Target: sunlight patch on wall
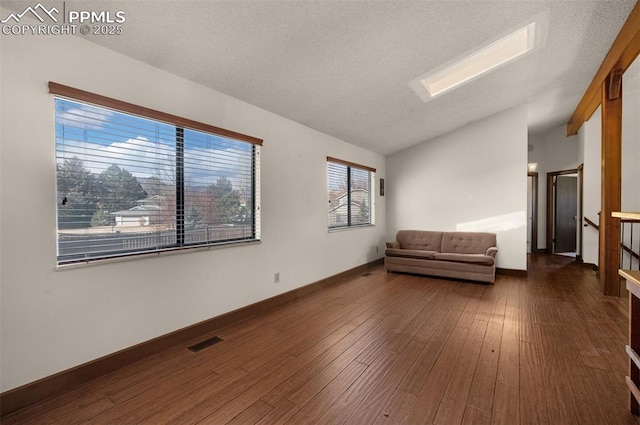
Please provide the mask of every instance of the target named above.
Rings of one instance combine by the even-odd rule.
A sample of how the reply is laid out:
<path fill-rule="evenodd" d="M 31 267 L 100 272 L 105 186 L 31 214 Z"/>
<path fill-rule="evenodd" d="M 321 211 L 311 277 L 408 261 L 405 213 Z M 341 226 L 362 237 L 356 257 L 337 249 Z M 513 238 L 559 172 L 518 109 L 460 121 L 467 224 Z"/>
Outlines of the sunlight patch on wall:
<path fill-rule="evenodd" d="M 483 219 L 457 224 L 456 231 L 485 232 L 489 232 L 498 233 L 521 228 L 526 226 L 526 218 L 525 211 L 518 211 L 510 213 Z"/>

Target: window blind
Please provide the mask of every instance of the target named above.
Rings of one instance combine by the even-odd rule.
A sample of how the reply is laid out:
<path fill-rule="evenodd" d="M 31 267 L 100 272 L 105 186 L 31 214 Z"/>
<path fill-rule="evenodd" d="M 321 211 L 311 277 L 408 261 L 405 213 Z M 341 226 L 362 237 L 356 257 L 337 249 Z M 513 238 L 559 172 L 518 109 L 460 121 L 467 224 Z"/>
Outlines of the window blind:
<path fill-rule="evenodd" d="M 55 100 L 56 142 L 57 256 L 59 264 L 206 245 L 246 241 L 259 239 L 259 144 L 136 115 L 76 100 L 57 96 Z"/>
<path fill-rule="evenodd" d="M 328 157 L 327 161 L 328 201 L 328 229 L 375 224 L 375 220 L 372 191 L 375 179 L 375 169 L 370 167 L 362 166 L 350 162 Z"/>

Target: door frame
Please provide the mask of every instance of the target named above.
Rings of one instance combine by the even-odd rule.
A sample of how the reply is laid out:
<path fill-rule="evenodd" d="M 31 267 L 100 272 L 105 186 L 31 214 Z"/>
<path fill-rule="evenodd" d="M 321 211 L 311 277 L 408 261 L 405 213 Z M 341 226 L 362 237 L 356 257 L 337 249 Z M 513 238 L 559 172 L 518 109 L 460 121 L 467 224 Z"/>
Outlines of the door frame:
<path fill-rule="evenodd" d="M 532 208 L 531 235 L 531 253 L 538 253 L 538 245 L 537 241 L 538 237 L 538 172 L 528 172 L 527 176 L 532 178 L 532 203 L 531 210 Z"/>
<path fill-rule="evenodd" d="M 582 164 L 580 167 L 573 169 L 556 171 L 547 173 L 547 211 L 546 234 L 547 243 L 546 254 L 553 254 L 554 250 L 553 245 L 553 231 L 555 224 L 555 191 L 553 185 L 553 180 L 556 176 L 571 174 L 577 174 L 580 186 L 582 186 Z M 581 187 L 576 189 L 578 190 L 577 209 L 578 207 L 577 215 L 578 219 L 576 223 L 580 233 L 582 232 L 582 196 L 580 196 L 582 189 Z M 576 239 L 578 236 L 576 233 Z M 576 253 L 577 258 L 578 253 Z"/>
<path fill-rule="evenodd" d="M 577 222 L 578 228 L 578 246 L 579 252 L 576 253 L 576 260 L 582 263 L 583 243 L 583 231 L 584 227 L 583 210 L 584 186 L 583 177 L 584 179 L 584 164 L 582 163 L 577 167 L 578 173 L 578 197 L 578 218 Z"/>

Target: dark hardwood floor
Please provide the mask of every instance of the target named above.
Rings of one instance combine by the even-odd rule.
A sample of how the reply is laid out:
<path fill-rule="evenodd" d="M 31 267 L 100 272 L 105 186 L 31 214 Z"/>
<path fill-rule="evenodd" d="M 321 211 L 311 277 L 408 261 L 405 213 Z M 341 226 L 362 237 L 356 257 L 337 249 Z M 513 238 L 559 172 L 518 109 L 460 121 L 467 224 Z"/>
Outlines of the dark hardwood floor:
<path fill-rule="evenodd" d="M 93 381 L 73 391 L 42 402 L 2 418 L 2 424 L 307 424 L 465 424 L 638 425 L 640 421 L 627 412 L 627 359 L 624 350 L 628 326 L 625 300 L 600 296 L 594 271 L 562 256 L 531 256 L 529 277 L 498 276 L 494 286 L 387 273 L 379 266 L 370 273 L 312 294 L 271 311 L 165 351 Z M 225 340 L 195 354 L 186 348 L 215 334 Z"/>

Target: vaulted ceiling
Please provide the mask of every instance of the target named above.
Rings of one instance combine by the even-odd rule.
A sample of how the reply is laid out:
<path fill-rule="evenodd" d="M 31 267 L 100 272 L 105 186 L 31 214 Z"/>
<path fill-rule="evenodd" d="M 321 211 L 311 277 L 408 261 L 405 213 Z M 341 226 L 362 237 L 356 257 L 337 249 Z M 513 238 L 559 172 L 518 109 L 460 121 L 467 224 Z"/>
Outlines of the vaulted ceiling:
<path fill-rule="evenodd" d="M 384 154 L 395 152 L 506 109 L 523 104 L 529 105 L 530 132 L 539 132 L 566 123 L 632 8 L 636 0 L 530 1 L 106 1 L 75 1 L 66 1 L 66 7 L 87 10 L 124 10 L 127 18 L 122 36 L 90 37 L 91 41 L 357 145 Z M 549 12 L 549 27 L 546 43 L 543 48 L 425 104 L 407 85 L 410 80 L 492 40 L 544 10 Z"/>

